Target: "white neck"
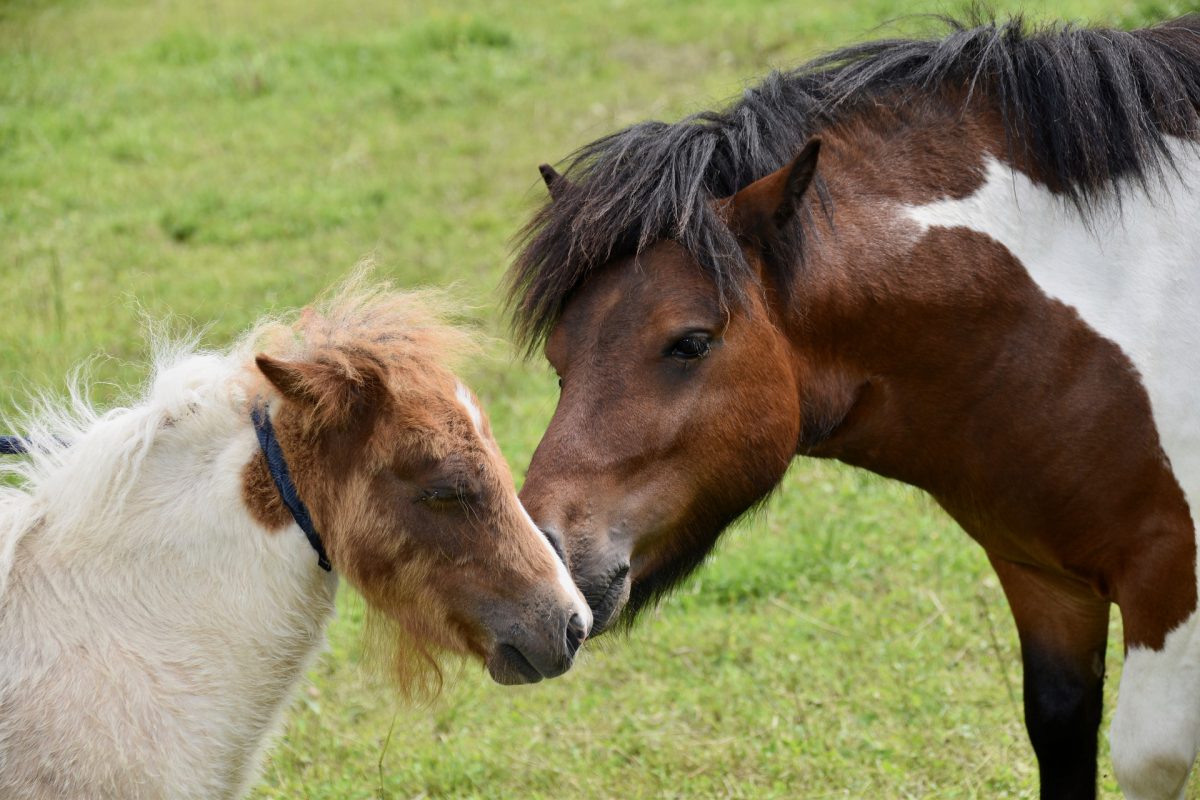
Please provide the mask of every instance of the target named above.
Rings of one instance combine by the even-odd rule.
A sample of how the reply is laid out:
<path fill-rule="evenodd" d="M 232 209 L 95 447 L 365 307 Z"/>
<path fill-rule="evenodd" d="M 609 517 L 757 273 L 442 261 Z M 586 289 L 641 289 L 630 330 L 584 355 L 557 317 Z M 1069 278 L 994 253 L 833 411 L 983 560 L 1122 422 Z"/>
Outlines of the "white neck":
<path fill-rule="evenodd" d="M 280 720 L 290 692 L 322 645 L 324 625 L 332 613 L 337 578 L 318 569 L 315 554 L 297 527 L 269 533 L 251 518 L 242 496 L 243 471 L 258 446 L 235 381 L 240 368 L 232 359 L 197 355 L 158 375 L 146 404 L 104 417 L 60 452 L 34 464 L 32 486 L 0 494 L 0 703 L 0 797 L 57 797 L 72 794 L 68 786 L 89 786 L 97 797 L 236 798 L 253 778 L 259 754 Z M 72 784 L 46 786 L 38 765 L 63 764 L 59 778 Z"/>

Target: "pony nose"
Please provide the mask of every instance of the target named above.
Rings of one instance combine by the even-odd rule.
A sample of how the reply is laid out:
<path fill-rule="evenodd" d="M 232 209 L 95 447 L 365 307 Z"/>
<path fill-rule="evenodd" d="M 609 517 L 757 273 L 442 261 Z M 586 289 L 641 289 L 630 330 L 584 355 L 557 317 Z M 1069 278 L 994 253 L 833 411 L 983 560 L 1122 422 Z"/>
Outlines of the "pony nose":
<path fill-rule="evenodd" d="M 567 652 L 568 658 L 573 659 L 579 648 L 587 637 L 587 629 L 583 620 L 580 614 L 574 613 L 571 617 L 567 624 L 566 633 Z"/>

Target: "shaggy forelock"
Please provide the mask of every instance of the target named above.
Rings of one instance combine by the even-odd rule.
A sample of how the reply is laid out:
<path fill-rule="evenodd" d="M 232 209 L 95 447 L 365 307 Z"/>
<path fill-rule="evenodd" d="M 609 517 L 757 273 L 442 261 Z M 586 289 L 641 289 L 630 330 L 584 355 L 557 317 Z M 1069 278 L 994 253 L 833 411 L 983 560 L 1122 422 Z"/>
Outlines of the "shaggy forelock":
<path fill-rule="evenodd" d="M 346 281 L 291 317 L 263 321 L 244 337 L 242 350 L 263 352 L 287 360 L 334 363 L 351 379 L 364 359 L 388 369 L 402 369 L 406 379 L 421 381 L 414 389 L 428 391 L 423 381 L 446 373 L 459 358 L 475 348 L 472 337 L 463 329 L 449 323 L 451 304 L 449 296 L 437 290 L 397 290 L 386 282 L 371 281 L 371 268 L 367 266 L 355 271 Z"/>

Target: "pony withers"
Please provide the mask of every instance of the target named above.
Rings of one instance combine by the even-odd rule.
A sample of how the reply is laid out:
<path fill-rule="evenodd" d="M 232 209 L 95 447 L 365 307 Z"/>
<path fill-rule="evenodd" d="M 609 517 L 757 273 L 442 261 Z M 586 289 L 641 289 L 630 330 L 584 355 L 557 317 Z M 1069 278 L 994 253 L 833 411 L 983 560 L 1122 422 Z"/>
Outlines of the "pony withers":
<path fill-rule="evenodd" d="M 725 526 L 771 492 L 796 454 L 838 459 L 924 488 L 984 547 L 1006 593 L 1017 624 L 1025 671 L 1025 720 L 1039 764 L 1042 798 L 1093 798 L 1110 605 L 1122 614 L 1126 656 L 1111 738 L 1116 777 L 1128 798 L 1179 799 L 1200 746 L 1200 613 L 1197 608 L 1196 512 L 1200 497 L 1200 16 L 1132 32 L 1053 27 L 1031 32 L 1019 22 L 957 24 L 941 39 L 880 41 L 854 46 L 768 79 L 729 108 L 670 123 L 645 122 L 588 144 L 571 160 L 564 177 L 544 166 L 552 200 L 532 221 L 510 278 L 518 332 L 530 348 L 541 343 L 563 386 L 555 414 L 530 464 L 521 496 L 537 523 L 563 542 L 572 573 L 594 609 L 597 630 L 634 615 L 700 565 Z"/>
<path fill-rule="evenodd" d="M 67 408 L 48 401 L 20 422 L 25 457 L 0 464 L 13 486 L 0 489 L 0 796 L 7 798 L 237 798 L 249 787 L 270 734 L 278 727 L 290 694 L 322 644 L 340 575 L 365 597 L 375 635 L 405 692 L 427 690 L 440 680 L 436 659 L 443 653 L 474 655 L 501 684 L 531 681 L 565 672 L 590 626 L 591 614 L 554 550 L 525 514 L 482 409 L 446 364 L 468 342 L 465 334 L 440 322 L 433 296 L 366 287 L 359 280 L 285 324 L 266 320 L 225 353 L 202 352 L 189 345 L 160 349 L 144 396 L 125 408 L 95 412 L 76 386 Z"/>

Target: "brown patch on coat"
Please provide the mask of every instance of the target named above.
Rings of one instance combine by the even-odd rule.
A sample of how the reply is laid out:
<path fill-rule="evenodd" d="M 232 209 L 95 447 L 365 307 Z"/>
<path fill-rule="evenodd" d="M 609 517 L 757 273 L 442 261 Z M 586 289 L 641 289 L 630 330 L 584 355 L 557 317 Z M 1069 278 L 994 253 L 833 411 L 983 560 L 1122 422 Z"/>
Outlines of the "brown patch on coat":
<path fill-rule="evenodd" d="M 367 637 L 377 660 L 387 662 L 401 689 L 415 695 L 435 693 L 441 684 L 440 660 L 443 654 L 488 657 L 509 630 L 523 629 L 534 646 L 560 647 L 563 633 L 552 624 L 574 606 L 558 585 L 555 562 L 521 512 L 509 471 L 485 424 L 482 436 L 455 395 L 459 384 L 446 364 L 464 344 L 464 334 L 440 322 L 425 296 L 353 287 L 327 303 L 305 311 L 292 327 L 272 326 L 258 337 L 264 345 L 247 382 L 252 403 L 269 402 L 273 426 L 299 495 L 307 506 L 335 570 L 357 587 L 371 611 Z M 257 451 L 244 469 L 243 495 L 252 516 L 270 531 L 292 523 L 266 470 L 265 459 Z"/>
<path fill-rule="evenodd" d="M 243 500 L 250 514 L 259 525 L 271 532 L 277 532 L 289 526 L 293 521 L 291 514 L 281 499 L 277 488 L 270 474 L 265 457 L 261 451 L 256 451 L 244 468 L 242 474 Z"/>

